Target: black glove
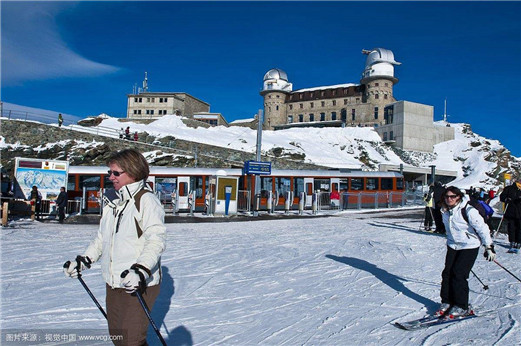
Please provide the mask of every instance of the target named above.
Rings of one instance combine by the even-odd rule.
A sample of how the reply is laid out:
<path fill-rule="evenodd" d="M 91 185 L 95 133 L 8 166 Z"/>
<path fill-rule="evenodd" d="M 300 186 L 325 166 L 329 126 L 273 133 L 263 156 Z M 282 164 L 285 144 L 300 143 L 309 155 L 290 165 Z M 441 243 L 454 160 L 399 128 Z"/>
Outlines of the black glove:
<path fill-rule="evenodd" d="M 490 261 L 490 262 L 495 260 L 496 256 L 496 255 L 493 244 L 490 245 L 485 247 L 485 249 L 484 256 L 486 260 Z"/>
<path fill-rule="evenodd" d="M 67 277 L 76 278 L 81 275 L 81 271 L 82 271 L 91 267 L 92 262 L 90 258 L 88 256 L 84 256 L 78 255 L 75 260 L 65 262 L 63 266 L 64 270 L 64 272 Z"/>
<path fill-rule="evenodd" d="M 137 265 L 132 265 L 131 268 L 122 272 L 120 276 L 121 276 L 120 283 L 125 289 L 127 293 L 131 294 L 138 290 L 141 294 L 145 291 L 146 287 L 146 281 L 149 276 L 147 272 Z"/>

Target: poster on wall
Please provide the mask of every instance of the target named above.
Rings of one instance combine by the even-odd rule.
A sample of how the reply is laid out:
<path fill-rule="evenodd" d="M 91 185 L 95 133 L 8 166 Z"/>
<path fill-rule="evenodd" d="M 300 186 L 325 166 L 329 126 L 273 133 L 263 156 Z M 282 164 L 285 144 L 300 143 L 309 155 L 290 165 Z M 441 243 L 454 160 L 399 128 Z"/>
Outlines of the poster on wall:
<path fill-rule="evenodd" d="M 37 187 L 44 200 L 56 200 L 62 186 L 67 188 L 68 171 L 69 161 L 52 160 L 25 158 L 16 158 L 15 167 L 15 181 L 17 198 L 23 198 L 27 199 L 33 186 Z"/>

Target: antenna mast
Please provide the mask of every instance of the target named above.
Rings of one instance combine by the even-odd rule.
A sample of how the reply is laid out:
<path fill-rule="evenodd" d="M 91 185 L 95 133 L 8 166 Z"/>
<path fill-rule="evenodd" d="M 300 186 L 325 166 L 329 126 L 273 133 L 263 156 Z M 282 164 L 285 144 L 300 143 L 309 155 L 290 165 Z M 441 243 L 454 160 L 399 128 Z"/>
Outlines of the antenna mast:
<path fill-rule="evenodd" d="M 148 90 L 148 85 L 147 72 L 145 72 L 145 77 L 143 81 L 143 92 L 147 92 Z"/>
<path fill-rule="evenodd" d="M 447 121 L 447 100 L 445 97 L 444 106 L 444 110 L 443 119 L 446 123 Z"/>

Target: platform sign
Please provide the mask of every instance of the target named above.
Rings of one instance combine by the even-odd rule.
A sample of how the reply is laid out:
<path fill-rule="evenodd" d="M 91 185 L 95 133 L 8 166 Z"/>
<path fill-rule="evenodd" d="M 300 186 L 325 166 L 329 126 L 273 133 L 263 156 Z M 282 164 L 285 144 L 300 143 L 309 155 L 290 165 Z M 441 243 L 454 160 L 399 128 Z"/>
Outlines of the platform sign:
<path fill-rule="evenodd" d="M 244 173 L 247 174 L 270 175 L 271 173 L 271 162 L 253 161 L 246 161 L 244 167 Z"/>

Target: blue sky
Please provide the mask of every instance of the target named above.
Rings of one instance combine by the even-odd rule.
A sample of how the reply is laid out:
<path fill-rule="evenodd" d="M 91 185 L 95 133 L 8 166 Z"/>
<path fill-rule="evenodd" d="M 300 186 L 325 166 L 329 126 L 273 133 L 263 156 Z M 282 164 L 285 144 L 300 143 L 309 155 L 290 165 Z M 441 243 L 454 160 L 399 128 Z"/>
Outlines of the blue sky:
<path fill-rule="evenodd" d="M 521 156 L 521 2 L 296 2 L 143 2 L 127 1 L 105 2 L 11 2 L 1 1 L 1 99 L 5 102 L 83 116 L 105 113 L 113 116 L 125 117 L 127 97 L 136 82 L 139 87 L 147 70 L 149 91 L 186 92 L 209 103 L 212 111 L 222 113 L 228 121 L 252 117 L 262 106 L 261 90 L 263 75 L 273 67 L 284 69 L 294 89 L 346 83 L 359 83 L 366 57 L 360 50 L 380 47 L 390 49 L 401 64 L 394 69 L 399 82 L 394 89 L 394 98 L 433 105 L 435 109 L 435 120 L 441 120 L 444 101 L 447 97 L 449 121 L 470 123 L 474 131 L 483 136 L 499 140 L 516 156 Z"/>

